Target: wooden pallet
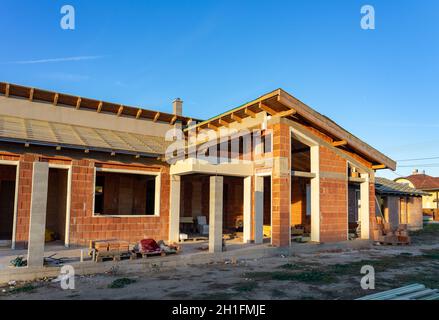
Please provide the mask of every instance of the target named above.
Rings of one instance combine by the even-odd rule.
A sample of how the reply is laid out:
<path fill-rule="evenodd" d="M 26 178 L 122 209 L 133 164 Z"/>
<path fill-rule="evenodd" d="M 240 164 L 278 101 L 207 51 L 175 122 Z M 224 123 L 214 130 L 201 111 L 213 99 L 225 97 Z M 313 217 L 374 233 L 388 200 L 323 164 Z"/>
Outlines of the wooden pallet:
<path fill-rule="evenodd" d="M 161 256 L 163 257 L 167 255 L 165 252 L 157 252 L 147 253 L 135 252 L 132 254 L 134 254 L 136 258 L 146 258 L 156 256 Z"/>
<path fill-rule="evenodd" d="M 131 260 L 135 258 L 135 257 L 132 252 L 128 251 L 96 251 L 95 260 L 97 262 L 103 262 L 104 260 L 109 261 L 107 260 L 118 261 L 125 259 L 129 259 Z"/>

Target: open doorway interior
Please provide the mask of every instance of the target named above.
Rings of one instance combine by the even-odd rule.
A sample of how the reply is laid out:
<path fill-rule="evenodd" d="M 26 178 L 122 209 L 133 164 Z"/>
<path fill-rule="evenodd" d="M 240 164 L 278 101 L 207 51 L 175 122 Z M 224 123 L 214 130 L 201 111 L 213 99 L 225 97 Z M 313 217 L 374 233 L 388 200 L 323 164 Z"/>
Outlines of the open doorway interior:
<path fill-rule="evenodd" d="M 357 239 L 361 236 L 360 211 L 361 205 L 361 201 L 360 184 L 351 182 L 348 185 L 348 230 L 349 235 L 348 239 L 351 240 Z"/>
<path fill-rule="evenodd" d="M 207 240 L 209 236 L 210 194 L 210 176 L 201 174 L 193 174 L 191 175 L 182 176 L 181 180 L 180 219 L 180 233 L 184 240 Z M 243 242 L 243 230 L 244 226 L 243 219 L 243 208 L 244 178 L 240 177 L 224 176 L 223 185 L 223 236 L 225 240 L 236 240 L 239 242 Z"/>
<path fill-rule="evenodd" d="M 13 165 L 0 165 L 0 246 L 10 246 L 12 242 L 13 232 L 14 211 L 15 205 L 16 173 L 17 167 Z"/>
<path fill-rule="evenodd" d="M 68 169 L 49 168 L 47 203 L 46 220 L 46 226 L 45 239 L 46 243 L 56 243 L 61 244 L 58 241 L 65 243 L 66 235 L 66 216 L 68 185 Z"/>
<path fill-rule="evenodd" d="M 272 234 L 272 216 L 271 193 L 271 176 L 267 176 L 263 177 L 263 185 L 264 183 L 263 190 L 263 233 L 264 241 L 265 243 L 269 243 L 271 242 Z"/>
<path fill-rule="evenodd" d="M 311 172 L 311 148 L 293 136 L 291 139 L 291 168 L 292 172 L 291 183 L 291 233 L 292 241 L 301 243 L 305 243 L 311 241 L 311 179 L 309 175 Z"/>

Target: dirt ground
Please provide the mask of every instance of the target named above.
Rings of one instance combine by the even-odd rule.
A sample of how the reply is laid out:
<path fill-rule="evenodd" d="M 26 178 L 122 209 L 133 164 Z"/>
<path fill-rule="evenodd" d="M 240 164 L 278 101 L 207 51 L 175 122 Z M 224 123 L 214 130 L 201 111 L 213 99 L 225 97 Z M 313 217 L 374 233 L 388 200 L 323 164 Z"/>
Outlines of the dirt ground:
<path fill-rule="evenodd" d="M 153 273 L 129 274 L 120 272 L 116 268 L 106 274 L 75 277 L 75 290 L 62 290 L 59 283 L 44 281 L 17 284 L 0 288 L 0 299 L 170 299 L 245 299 L 354 299 L 365 295 L 414 283 L 421 283 L 431 288 L 439 288 L 439 225 L 428 225 L 423 231 L 412 234 L 413 243 L 409 246 L 374 246 L 370 249 L 322 252 L 310 254 L 300 254 L 288 256 L 278 256 L 260 259 L 229 261 L 214 264 L 192 265 L 175 269 L 156 269 Z M 376 277 L 375 290 L 363 290 L 360 285 L 360 281 L 363 276 L 360 272 L 362 265 L 373 265 Z"/>

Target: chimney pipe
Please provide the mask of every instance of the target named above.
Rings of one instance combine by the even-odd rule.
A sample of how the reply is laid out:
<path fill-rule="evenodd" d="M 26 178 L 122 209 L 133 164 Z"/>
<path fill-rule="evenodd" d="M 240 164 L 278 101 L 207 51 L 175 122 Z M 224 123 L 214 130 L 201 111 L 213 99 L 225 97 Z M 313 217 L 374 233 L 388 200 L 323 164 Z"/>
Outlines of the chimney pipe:
<path fill-rule="evenodd" d="M 179 98 L 176 98 L 173 102 L 173 114 L 176 115 L 181 116 L 183 115 L 183 111 L 182 109 L 183 105 L 183 101 Z"/>
<path fill-rule="evenodd" d="M 419 173 L 418 169 L 414 169 L 412 173 L 414 175 L 418 174 Z"/>

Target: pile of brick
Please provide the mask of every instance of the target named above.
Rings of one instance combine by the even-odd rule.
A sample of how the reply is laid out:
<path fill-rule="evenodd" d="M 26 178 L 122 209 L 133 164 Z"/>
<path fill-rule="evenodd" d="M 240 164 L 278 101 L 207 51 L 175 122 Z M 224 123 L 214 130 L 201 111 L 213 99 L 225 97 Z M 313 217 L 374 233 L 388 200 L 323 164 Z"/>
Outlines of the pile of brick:
<path fill-rule="evenodd" d="M 378 223 L 375 228 L 373 232 L 373 236 L 375 241 L 381 244 L 386 245 L 409 245 L 411 241 L 410 237 L 408 233 L 407 226 L 406 224 L 401 224 L 396 228 L 392 228 L 389 223 L 383 222 L 385 223 Z"/>

